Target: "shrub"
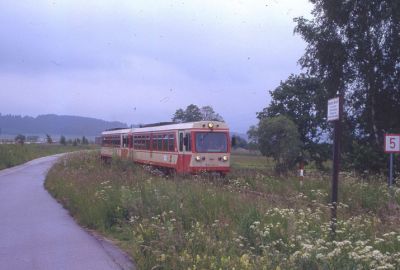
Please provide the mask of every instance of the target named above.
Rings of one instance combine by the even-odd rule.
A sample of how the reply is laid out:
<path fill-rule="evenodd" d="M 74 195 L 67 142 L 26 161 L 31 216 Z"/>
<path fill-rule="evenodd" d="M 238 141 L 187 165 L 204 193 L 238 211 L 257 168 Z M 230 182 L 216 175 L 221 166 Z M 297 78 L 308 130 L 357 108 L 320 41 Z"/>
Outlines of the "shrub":
<path fill-rule="evenodd" d="M 300 154 L 302 144 L 299 138 L 299 134 L 296 126 L 293 121 L 284 116 L 278 116 L 274 117 L 271 117 L 260 120 L 258 131 L 258 139 L 260 150 L 263 155 L 272 157 L 276 163 L 275 168 L 278 173 L 284 173 L 295 166 Z"/>

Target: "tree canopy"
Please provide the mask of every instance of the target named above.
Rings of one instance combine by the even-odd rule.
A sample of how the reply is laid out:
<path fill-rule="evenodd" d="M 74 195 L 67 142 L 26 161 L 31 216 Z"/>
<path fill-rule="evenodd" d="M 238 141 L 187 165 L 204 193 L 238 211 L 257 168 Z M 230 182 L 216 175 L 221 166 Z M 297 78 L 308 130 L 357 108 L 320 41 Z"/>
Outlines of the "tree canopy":
<path fill-rule="evenodd" d="M 262 154 L 273 158 L 276 163 L 275 168 L 278 173 L 282 173 L 294 167 L 300 156 L 302 142 L 301 142 L 297 127 L 295 123 L 287 117 L 282 115 L 278 116 L 265 118 L 260 120 L 257 130 L 258 143 Z"/>
<path fill-rule="evenodd" d="M 46 141 L 48 144 L 52 144 L 53 142 L 53 141 L 52 137 L 48 134 L 46 134 Z"/>
<path fill-rule="evenodd" d="M 365 1 L 349 0 L 345 1 L 323 0 L 309 0 L 314 6 L 312 13 L 313 18 L 309 19 L 302 17 L 294 19 L 297 24 L 295 30 L 307 43 L 306 52 L 299 62 L 307 74 L 292 75 L 271 93 L 272 101 L 258 116 L 260 123 L 258 129 L 265 119 L 282 115 L 286 116 L 297 125 L 300 137 L 303 142 L 302 151 L 310 154 L 312 160 L 320 164 L 330 155 L 326 145 L 331 135 L 331 127 L 326 120 L 326 105 L 329 98 L 339 95 L 344 97 L 344 109 L 342 149 L 345 166 L 361 171 L 367 170 L 378 172 L 386 168 L 385 156 L 382 149 L 384 133 L 400 133 L 400 73 L 400 2 L 393 0 L 375 0 Z M 256 134 L 257 126 L 249 129 L 249 135 Z M 250 141 L 257 142 L 257 136 L 250 136 Z"/>
<path fill-rule="evenodd" d="M 324 142 L 324 136 L 326 140 L 328 133 L 328 126 L 325 119 L 326 113 L 326 107 L 327 93 L 319 79 L 302 74 L 300 75 L 291 75 L 286 81 L 282 82 L 274 91 L 269 91 L 272 98 L 271 104 L 261 111 L 257 115 L 260 120 L 265 118 L 283 115 L 293 121 L 297 127 L 301 141 L 303 142 L 302 151 L 302 156 L 306 156 L 310 155 L 313 160 L 321 167 L 323 162 L 329 158 L 329 149 Z M 249 129 L 249 138 L 253 131 Z"/>
<path fill-rule="evenodd" d="M 342 146 L 345 165 L 361 171 L 366 169 L 378 172 L 386 167 L 382 146 L 384 133 L 400 131 L 400 103 L 400 1 L 382 0 L 358 1 L 310 0 L 314 7 L 312 12 L 313 18 L 309 19 L 302 17 L 295 19 L 297 25 L 294 31 L 301 35 L 307 44 L 305 53 L 299 62 L 308 74 L 290 77 L 271 93 L 272 103 L 257 115 L 260 120 L 279 115 L 285 115 L 297 125 L 300 136 L 304 143 L 303 150 L 309 151 L 313 159 L 322 161 L 326 148 L 321 146 L 329 139 L 330 129 L 326 122 L 326 100 L 339 94 L 343 96 L 345 108 L 344 115 L 344 130 Z"/>
<path fill-rule="evenodd" d="M 14 139 L 16 143 L 23 145 L 25 143 L 26 137 L 25 135 L 19 134 L 14 138 L 16 139 Z"/>
<path fill-rule="evenodd" d="M 60 144 L 64 145 L 68 144 L 67 143 L 66 139 L 64 135 L 61 135 L 60 140 Z"/>
<path fill-rule="evenodd" d="M 191 104 L 187 106 L 185 110 L 181 109 L 181 108 L 177 110 L 176 111 L 172 119 L 172 121 L 177 122 L 192 122 L 205 120 L 206 121 L 223 121 L 223 118 L 217 113 L 214 110 L 211 106 L 204 106 L 200 108 L 197 105 Z"/>

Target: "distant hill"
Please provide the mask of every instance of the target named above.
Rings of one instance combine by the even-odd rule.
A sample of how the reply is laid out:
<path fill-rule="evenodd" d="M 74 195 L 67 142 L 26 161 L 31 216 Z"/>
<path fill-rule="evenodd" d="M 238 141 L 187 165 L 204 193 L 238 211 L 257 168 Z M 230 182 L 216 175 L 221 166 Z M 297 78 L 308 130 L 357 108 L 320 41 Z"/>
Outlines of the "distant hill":
<path fill-rule="evenodd" d="M 127 127 L 126 123 L 115 121 L 111 122 L 93 118 L 76 116 L 60 115 L 50 114 L 44 115 L 40 115 L 36 117 L 13 115 L 0 115 L 0 134 L 7 134 L 11 135 L 20 134 L 60 134 L 65 135 L 94 136 L 98 135 L 103 131 L 110 128 Z"/>

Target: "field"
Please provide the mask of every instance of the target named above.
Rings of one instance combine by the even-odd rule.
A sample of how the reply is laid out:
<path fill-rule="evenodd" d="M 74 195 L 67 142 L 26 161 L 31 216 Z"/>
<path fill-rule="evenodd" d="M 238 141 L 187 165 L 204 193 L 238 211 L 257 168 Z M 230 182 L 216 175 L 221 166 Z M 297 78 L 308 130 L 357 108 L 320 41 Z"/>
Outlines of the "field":
<path fill-rule="evenodd" d="M 89 149 L 94 147 L 86 146 L 67 146 L 52 144 L 26 144 L 22 145 L 18 144 L 0 144 L 0 170 L 24 163 L 30 160 L 41 157 L 65 152 L 70 152 L 83 149 Z"/>
<path fill-rule="evenodd" d="M 296 176 L 274 176 L 271 161 L 263 157 L 237 154 L 232 157 L 233 171 L 225 180 L 206 176 L 168 177 L 161 176 L 150 168 L 139 166 L 120 160 L 115 160 L 109 165 L 103 165 L 99 160 L 99 152 L 72 154 L 64 158 L 50 170 L 45 184 L 50 193 L 64 205 L 82 226 L 99 231 L 103 235 L 112 239 L 132 256 L 139 269 L 317 269 L 400 269 L 400 234 L 398 226 L 400 219 L 400 189 L 396 188 L 389 194 L 384 179 L 379 176 L 363 179 L 349 173 L 341 173 L 340 182 L 337 231 L 334 239 L 331 233 L 329 219 L 330 215 L 329 196 L 330 177 L 316 171 L 309 173 L 302 184 Z"/>

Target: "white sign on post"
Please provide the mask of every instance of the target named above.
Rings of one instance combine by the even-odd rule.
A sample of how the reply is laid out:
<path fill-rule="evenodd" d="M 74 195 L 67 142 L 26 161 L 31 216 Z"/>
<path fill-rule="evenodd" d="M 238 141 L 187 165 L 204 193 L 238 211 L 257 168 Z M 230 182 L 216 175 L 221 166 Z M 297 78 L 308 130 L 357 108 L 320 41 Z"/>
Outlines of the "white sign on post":
<path fill-rule="evenodd" d="M 339 97 L 335 97 L 337 98 L 329 99 L 328 102 L 327 119 L 328 121 L 332 121 L 339 120 Z"/>
<path fill-rule="evenodd" d="M 388 153 L 400 153 L 400 134 L 385 134 L 385 152 Z"/>

